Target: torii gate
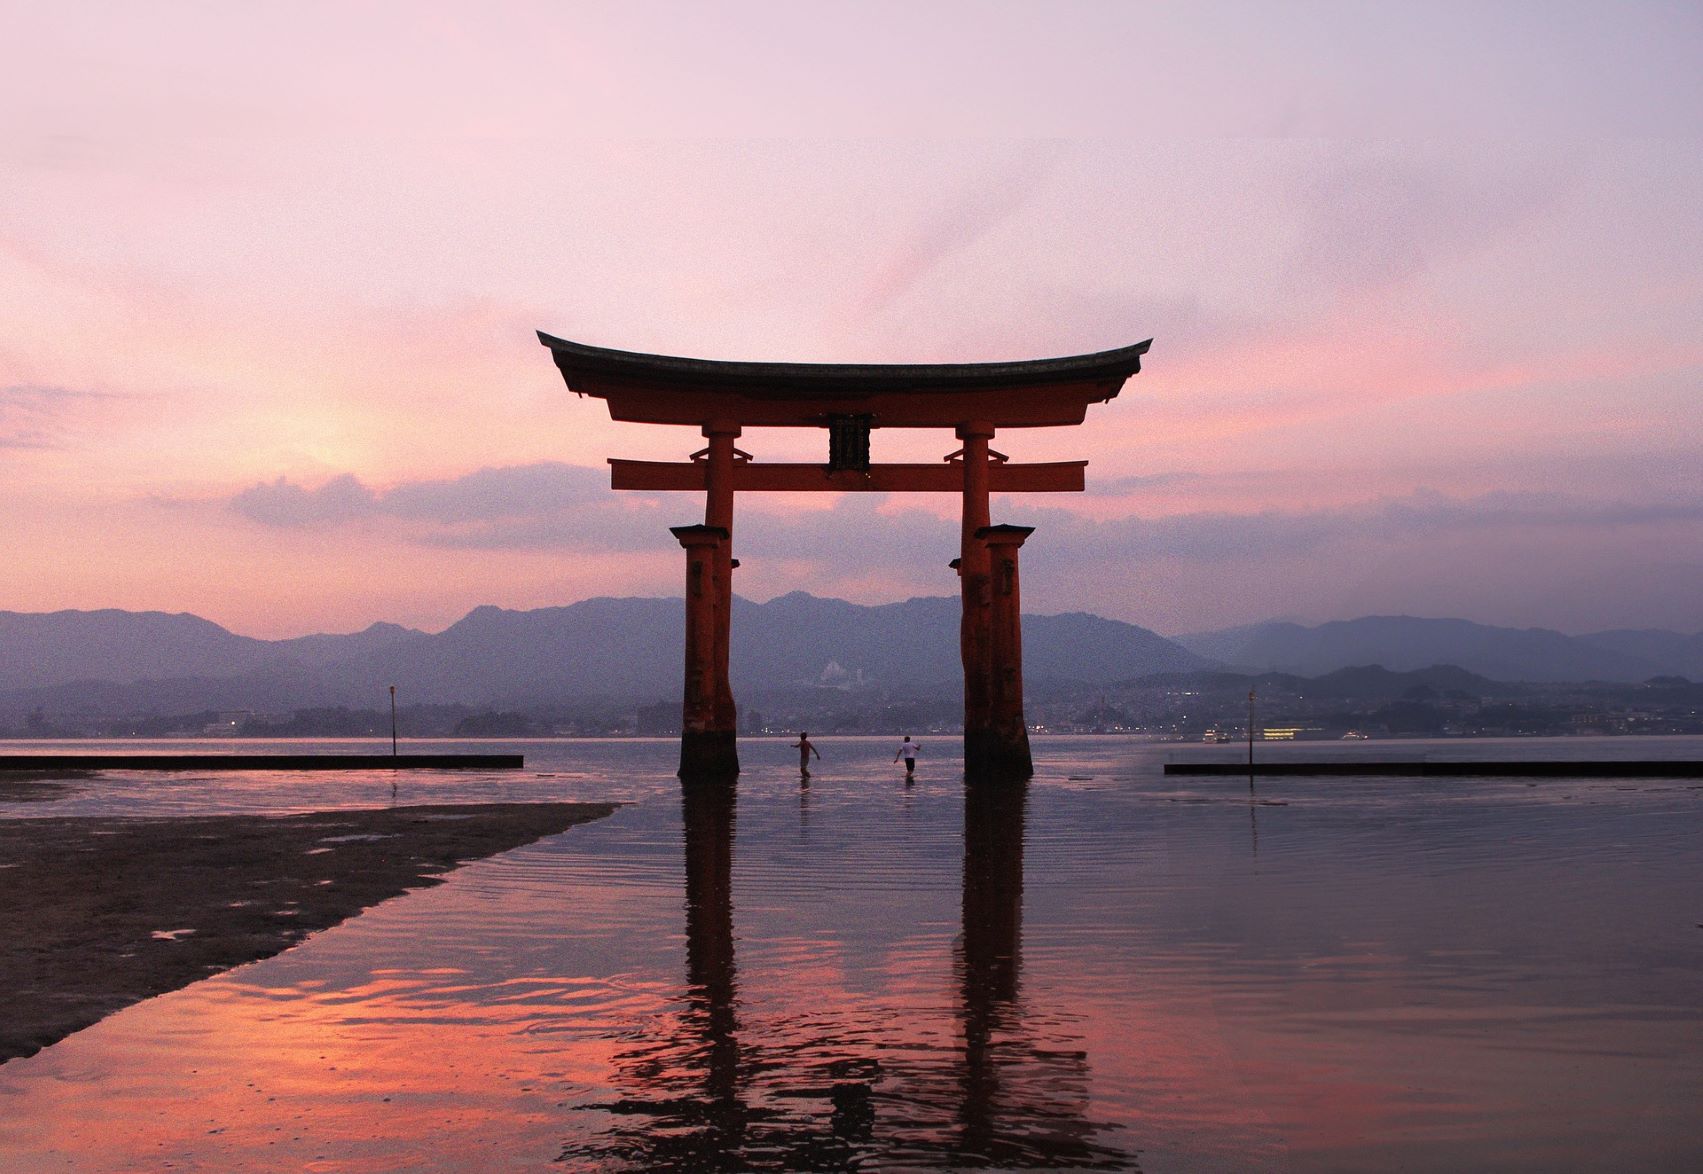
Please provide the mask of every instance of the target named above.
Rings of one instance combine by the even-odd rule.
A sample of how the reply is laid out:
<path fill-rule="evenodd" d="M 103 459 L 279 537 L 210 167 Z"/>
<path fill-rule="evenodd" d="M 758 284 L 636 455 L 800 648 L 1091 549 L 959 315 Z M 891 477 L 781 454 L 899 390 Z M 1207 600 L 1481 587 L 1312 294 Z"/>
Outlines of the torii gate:
<path fill-rule="evenodd" d="M 1081 492 L 1087 461 L 1015 465 L 988 447 L 998 428 L 1080 425 L 1089 404 L 1111 400 L 1139 367 L 1151 341 L 1089 355 L 1005 363 L 888 365 L 731 362 L 633 353 L 578 344 L 538 332 L 572 392 L 605 399 L 614 421 L 697 426 L 709 443 L 684 464 L 611 459 L 613 489 L 706 492 L 705 523 L 671 528 L 687 557 L 685 662 L 680 777 L 729 779 L 737 775 L 736 712 L 729 680 L 733 510 L 735 491 L 828 492 L 961 492 L 963 504 L 960 553 L 952 563 L 961 580 L 966 772 L 970 777 L 1027 777 L 1033 771 L 1022 700 L 1018 550 L 1033 528 L 989 523 L 991 492 Z M 829 432 L 829 460 L 823 465 L 758 462 L 733 444 L 745 427 L 823 427 Z M 952 428 L 963 446 L 939 464 L 870 464 L 869 433 L 876 427 Z"/>

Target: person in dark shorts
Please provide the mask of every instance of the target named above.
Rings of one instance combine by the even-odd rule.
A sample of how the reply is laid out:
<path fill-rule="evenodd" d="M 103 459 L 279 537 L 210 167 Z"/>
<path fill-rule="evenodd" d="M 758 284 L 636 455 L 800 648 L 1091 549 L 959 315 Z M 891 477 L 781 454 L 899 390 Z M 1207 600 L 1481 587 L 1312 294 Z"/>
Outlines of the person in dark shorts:
<path fill-rule="evenodd" d="M 822 757 L 809 740 L 806 732 L 800 731 L 799 742 L 792 744 L 792 748 L 798 749 L 800 753 L 800 771 L 802 777 L 809 778 L 811 773 L 809 769 L 810 756 L 814 754 L 818 760 Z"/>
<path fill-rule="evenodd" d="M 902 756 L 905 762 L 907 782 L 913 778 L 916 758 L 919 747 L 917 743 L 912 742 L 908 734 L 904 738 L 895 756 L 894 762 L 897 763 Z"/>

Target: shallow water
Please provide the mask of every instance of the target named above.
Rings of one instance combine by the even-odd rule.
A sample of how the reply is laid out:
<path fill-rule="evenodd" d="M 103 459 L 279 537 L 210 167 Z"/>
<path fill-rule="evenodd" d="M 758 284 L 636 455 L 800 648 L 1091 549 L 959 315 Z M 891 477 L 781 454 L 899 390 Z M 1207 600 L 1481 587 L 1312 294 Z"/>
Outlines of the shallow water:
<path fill-rule="evenodd" d="M 401 772 L 397 802 L 624 799 L 614 816 L 471 866 L 271 958 L 125 1010 L 33 1057 L 0 1066 L 0 1156 L 6 1169 L 264 1168 L 893 1169 L 928 1167 L 1359 1170 L 1696 1168 L 1703 1159 L 1703 787 L 1669 780 L 1263 780 L 1251 806 L 1246 781 L 1162 777 L 1168 754 L 1235 756 L 1233 747 L 1182 749 L 1113 738 L 1042 738 L 1027 788 L 966 791 L 952 741 L 926 740 L 915 786 L 906 787 L 887 740 L 825 738 L 816 777 L 802 789 L 784 741 L 746 742 L 737 793 L 679 786 L 671 742 L 524 742 L 527 771 L 489 775 Z M 278 812 L 391 803 L 391 772 L 363 774 L 105 775 L 58 803 L 0 804 L 5 815 Z M 1327 751 L 1472 757 L 1700 757 L 1703 739 L 1357 745 Z M 1282 746 L 1259 752 L 1304 757 L 1320 747 Z"/>

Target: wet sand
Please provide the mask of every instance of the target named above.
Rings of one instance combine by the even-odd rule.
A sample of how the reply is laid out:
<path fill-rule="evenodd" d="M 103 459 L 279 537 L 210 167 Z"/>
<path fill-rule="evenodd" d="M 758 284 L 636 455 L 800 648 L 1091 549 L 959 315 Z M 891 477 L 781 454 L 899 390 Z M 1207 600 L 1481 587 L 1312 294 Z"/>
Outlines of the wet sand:
<path fill-rule="evenodd" d="M 92 772 L 78 770 L 46 770 L 32 771 L 0 772 L 0 801 L 18 801 L 22 802 L 47 801 L 61 797 L 73 789 L 71 782 L 88 778 Z"/>
<path fill-rule="evenodd" d="M 277 954 L 307 936 L 405 891 L 432 885 L 456 865 L 519 846 L 610 813 L 616 805 L 555 803 L 413 806 L 276 817 L 236 816 L 161 819 L 53 818 L 0 821 L 0 987 L 7 1007 L 0 1021 L 0 1062 L 33 1053 L 119 1009 L 241 964 Z M 56 780 L 14 783 L 51 796 Z"/>

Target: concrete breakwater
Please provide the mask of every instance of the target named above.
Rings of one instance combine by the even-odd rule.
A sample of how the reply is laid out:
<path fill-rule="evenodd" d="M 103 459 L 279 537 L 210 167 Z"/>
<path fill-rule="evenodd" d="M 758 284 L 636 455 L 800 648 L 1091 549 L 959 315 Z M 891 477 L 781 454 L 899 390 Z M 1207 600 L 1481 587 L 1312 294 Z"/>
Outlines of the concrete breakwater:
<path fill-rule="evenodd" d="M 235 754 L 197 753 L 193 754 L 88 754 L 0 755 L 0 772 L 19 771 L 157 770 L 162 771 L 208 770 L 217 771 L 265 770 L 274 771 L 366 770 L 391 768 L 484 770 L 521 769 L 524 765 L 523 754 Z"/>
<path fill-rule="evenodd" d="M 1256 762 L 1168 763 L 1163 766 L 1165 775 L 1236 776 L 1251 774 L 1266 776 L 1503 777 L 1587 778 L 1703 778 L 1703 761 L 1538 761 L 1400 761 Z"/>

